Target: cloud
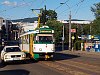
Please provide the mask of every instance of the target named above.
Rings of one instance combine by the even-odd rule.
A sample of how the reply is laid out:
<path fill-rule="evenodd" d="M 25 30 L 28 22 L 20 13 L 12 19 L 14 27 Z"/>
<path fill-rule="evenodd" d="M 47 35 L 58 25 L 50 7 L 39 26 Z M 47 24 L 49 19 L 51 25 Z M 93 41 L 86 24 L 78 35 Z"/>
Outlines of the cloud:
<path fill-rule="evenodd" d="M 2 2 L 3 5 L 12 6 L 17 6 L 17 2 L 12 2 L 5 0 L 7 1 Z"/>

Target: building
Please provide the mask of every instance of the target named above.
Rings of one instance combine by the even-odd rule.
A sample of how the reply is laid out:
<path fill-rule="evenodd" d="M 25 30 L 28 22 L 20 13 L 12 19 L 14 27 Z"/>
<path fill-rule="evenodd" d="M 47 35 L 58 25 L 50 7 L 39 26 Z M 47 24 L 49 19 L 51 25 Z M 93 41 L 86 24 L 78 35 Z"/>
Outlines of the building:
<path fill-rule="evenodd" d="M 28 23 L 30 22 L 25 23 L 25 22 L 20 24 L 21 29 L 20 33 L 23 33 L 34 30 L 36 27 L 37 29 L 38 22 L 36 21 L 33 22 L 35 23 Z"/>
<path fill-rule="evenodd" d="M 2 26 L 5 25 L 5 21 L 4 18 L 0 17 L 0 47 L 2 44 Z"/>
<path fill-rule="evenodd" d="M 10 20 L 7 20 L 1 17 L 0 18 L 0 39 L 5 41 L 10 40 L 11 31 L 11 27 L 12 23 Z"/>
<path fill-rule="evenodd" d="M 79 24 L 82 25 L 89 24 L 93 21 L 86 20 L 82 20 L 72 19 L 71 22 L 71 24 Z M 65 24 L 69 24 L 69 20 L 57 20 Z"/>
<path fill-rule="evenodd" d="M 5 21 L 1 16 L 0 19 L 0 41 L 1 39 L 1 32 L 2 34 L 1 28 L 3 25 Z"/>
<path fill-rule="evenodd" d="M 73 31 L 77 32 L 77 29 L 81 30 L 82 34 L 83 32 L 83 26 L 86 25 L 91 25 L 89 24 L 93 22 L 92 21 L 86 20 L 82 20 L 72 19 L 71 21 L 71 32 L 74 33 L 72 31 L 75 30 Z M 69 32 L 69 20 L 57 20 L 64 24 L 64 26 L 67 31 L 65 32 Z M 74 29 L 72 28 L 73 24 L 74 25 L 78 28 Z"/>

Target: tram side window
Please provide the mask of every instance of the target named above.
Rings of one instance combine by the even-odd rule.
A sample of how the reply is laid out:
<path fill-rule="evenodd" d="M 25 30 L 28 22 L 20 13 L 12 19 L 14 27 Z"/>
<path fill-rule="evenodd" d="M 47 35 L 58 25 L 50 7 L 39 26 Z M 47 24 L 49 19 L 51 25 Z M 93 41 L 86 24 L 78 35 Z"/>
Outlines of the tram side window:
<path fill-rule="evenodd" d="M 19 42 L 19 44 L 22 44 L 23 42 L 23 37 L 20 37 Z"/>
<path fill-rule="evenodd" d="M 23 39 L 23 44 L 29 44 L 29 37 L 27 36 L 26 35 Z"/>

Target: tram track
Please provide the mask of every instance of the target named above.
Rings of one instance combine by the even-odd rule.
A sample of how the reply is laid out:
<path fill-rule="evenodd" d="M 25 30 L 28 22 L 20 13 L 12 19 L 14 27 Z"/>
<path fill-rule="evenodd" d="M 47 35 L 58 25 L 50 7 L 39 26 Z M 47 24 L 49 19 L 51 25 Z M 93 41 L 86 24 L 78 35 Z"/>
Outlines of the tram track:
<path fill-rule="evenodd" d="M 66 61 L 60 61 L 58 62 L 57 60 L 57 63 L 63 64 L 67 66 L 73 67 L 74 69 L 74 67 L 79 70 L 81 70 L 85 72 L 91 73 L 94 74 L 92 73 L 96 74 L 94 73 L 99 74 L 100 74 L 100 67 L 89 64 L 85 64 L 84 62 L 79 62 L 68 60 L 64 60 Z M 67 62 L 67 63 L 66 64 L 66 62 Z"/>
<path fill-rule="evenodd" d="M 78 62 L 70 60 L 64 60 L 62 61 L 57 61 L 53 62 L 49 61 L 40 61 L 40 63 L 48 66 L 56 69 L 60 71 L 62 71 L 66 73 L 70 73 L 72 75 L 100 75 L 100 70 L 99 72 L 100 68 L 97 66 L 86 64 L 82 62 Z"/>

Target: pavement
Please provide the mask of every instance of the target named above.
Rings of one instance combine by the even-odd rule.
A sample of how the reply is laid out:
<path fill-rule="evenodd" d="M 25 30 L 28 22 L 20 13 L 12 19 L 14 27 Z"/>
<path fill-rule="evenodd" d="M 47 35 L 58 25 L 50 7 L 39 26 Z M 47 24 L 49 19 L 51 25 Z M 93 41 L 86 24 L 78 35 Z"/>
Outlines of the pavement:
<path fill-rule="evenodd" d="M 77 55 L 81 55 L 79 56 L 83 55 L 87 55 L 90 56 L 99 57 L 100 59 L 100 52 L 90 52 L 78 50 L 77 51 L 73 50 L 75 51 L 66 50 L 62 50 L 64 51 L 60 51 L 60 53 L 70 54 Z"/>

